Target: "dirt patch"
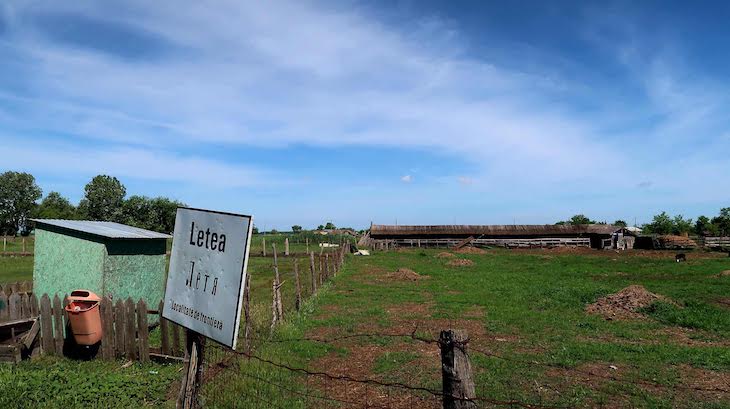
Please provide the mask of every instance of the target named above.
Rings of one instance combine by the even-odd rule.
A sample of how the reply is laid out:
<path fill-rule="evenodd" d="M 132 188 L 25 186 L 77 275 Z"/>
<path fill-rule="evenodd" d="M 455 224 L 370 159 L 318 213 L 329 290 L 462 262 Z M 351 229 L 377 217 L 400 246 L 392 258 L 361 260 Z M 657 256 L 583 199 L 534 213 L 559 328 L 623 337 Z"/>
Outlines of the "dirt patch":
<path fill-rule="evenodd" d="M 718 277 L 723 277 L 730 276 L 730 270 L 725 270 L 718 274 Z"/>
<path fill-rule="evenodd" d="M 687 365 L 681 365 L 680 368 L 682 386 L 692 388 L 695 396 L 699 395 L 704 400 L 714 400 L 727 402 L 730 398 L 730 372 L 715 371 L 704 369 L 694 368 Z"/>
<path fill-rule="evenodd" d="M 455 253 L 464 254 L 486 254 L 489 253 L 485 250 L 480 248 L 468 246 L 467 246 L 455 251 L 457 252 Z"/>
<path fill-rule="evenodd" d="M 454 259 L 447 262 L 447 266 L 458 267 L 473 266 L 475 263 L 473 261 L 466 259 Z"/>
<path fill-rule="evenodd" d="M 436 258 L 451 258 L 455 257 L 455 255 L 451 253 L 447 252 L 441 252 L 436 255 Z"/>
<path fill-rule="evenodd" d="M 412 270 L 407 268 L 400 268 L 394 272 L 387 273 L 385 276 L 388 280 L 397 281 L 416 281 L 429 278 L 428 276 L 423 276 Z"/>
<path fill-rule="evenodd" d="M 639 319 L 645 317 L 637 311 L 642 308 L 647 307 L 657 301 L 668 301 L 667 298 L 650 292 L 640 285 L 631 285 L 618 292 L 599 299 L 595 303 L 591 304 L 586 307 L 586 312 L 590 314 L 602 315 L 606 320 L 619 319 Z"/>
<path fill-rule="evenodd" d="M 730 297 L 726 298 L 721 298 L 716 301 L 719 306 L 730 309 Z"/>
<path fill-rule="evenodd" d="M 419 317 L 430 316 L 431 312 L 434 302 L 430 301 L 429 302 L 415 303 L 404 303 L 392 305 L 386 307 L 386 312 L 392 317 L 400 317 L 415 316 Z"/>

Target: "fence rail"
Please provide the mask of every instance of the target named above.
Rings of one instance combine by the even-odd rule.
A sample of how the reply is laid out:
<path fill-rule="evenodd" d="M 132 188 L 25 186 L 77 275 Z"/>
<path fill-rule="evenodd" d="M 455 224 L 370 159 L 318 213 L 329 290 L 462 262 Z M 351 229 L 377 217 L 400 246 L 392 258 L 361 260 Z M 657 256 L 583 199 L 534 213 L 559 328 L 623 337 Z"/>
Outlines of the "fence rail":
<path fill-rule="evenodd" d="M 730 247 L 730 237 L 704 237 L 704 246 L 709 248 L 722 247 Z"/>

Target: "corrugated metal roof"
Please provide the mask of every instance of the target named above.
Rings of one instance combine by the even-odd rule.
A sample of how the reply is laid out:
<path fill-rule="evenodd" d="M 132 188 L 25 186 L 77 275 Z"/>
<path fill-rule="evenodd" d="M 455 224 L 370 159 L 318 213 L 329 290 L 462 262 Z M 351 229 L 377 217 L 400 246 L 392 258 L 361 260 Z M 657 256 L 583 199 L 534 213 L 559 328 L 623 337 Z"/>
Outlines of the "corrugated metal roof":
<path fill-rule="evenodd" d="M 587 234 L 610 234 L 619 229 L 617 226 L 592 224 L 584 225 L 433 225 L 429 226 L 379 225 L 373 224 L 370 230 L 371 237 L 384 236 L 425 235 L 471 235 L 475 236 L 490 235 L 516 236 L 523 235 L 552 235 Z"/>
<path fill-rule="evenodd" d="M 113 222 L 77 220 L 47 219 L 30 219 L 39 224 L 44 224 L 104 237 L 118 239 L 165 239 L 172 237 L 169 235 Z"/>

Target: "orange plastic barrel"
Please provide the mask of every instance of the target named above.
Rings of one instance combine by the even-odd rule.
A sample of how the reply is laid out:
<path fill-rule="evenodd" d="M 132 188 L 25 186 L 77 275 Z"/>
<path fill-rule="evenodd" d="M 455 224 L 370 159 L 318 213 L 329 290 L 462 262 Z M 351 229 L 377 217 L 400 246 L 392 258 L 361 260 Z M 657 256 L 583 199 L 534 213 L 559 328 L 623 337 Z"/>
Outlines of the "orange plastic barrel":
<path fill-rule="evenodd" d="M 64 308 L 67 312 L 72 333 L 77 344 L 82 345 L 93 345 L 100 341 L 102 337 L 102 327 L 100 315 L 100 304 L 101 298 L 93 292 L 86 290 L 74 290 L 68 298 L 69 304 Z"/>

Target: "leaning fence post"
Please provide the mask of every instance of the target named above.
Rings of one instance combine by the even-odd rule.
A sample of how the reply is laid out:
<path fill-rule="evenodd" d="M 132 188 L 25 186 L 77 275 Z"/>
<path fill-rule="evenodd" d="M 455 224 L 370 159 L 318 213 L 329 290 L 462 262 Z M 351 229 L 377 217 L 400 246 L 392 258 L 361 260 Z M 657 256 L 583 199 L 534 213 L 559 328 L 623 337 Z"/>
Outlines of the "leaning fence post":
<path fill-rule="evenodd" d="M 295 306 L 297 312 L 301 309 L 301 301 L 302 303 L 301 294 L 301 288 L 299 272 L 299 260 L 295 258 L 294 263 L 295 282 L 296 286 L 296 297 Z"/>
<path fill-rule="evenodd" d="M 198 401 L 198 391 L 202 380 L 203 368 L 203 361 L 205 350 L 205 337 L 191 330 L 187 330 L 186 335 L 186 358 L 188 358 L 185 362 L 180 391 L 177 402 L 177 408 L 189 409 L 201 407 Z"/>
<path fill-rule="evenodd" d="M 314 295 L 316 291 L 317 287 L 317 283 L 315 269 L 314 252 L 310 252 L 310 267 L 311 281 L 311 285 L 312 295 Z"/>
<path fill-rule="evenodd" d="M 441 354 L 443 393 L 443 409 L 476 409 L 476 404 L 474 400 L 476 397 L 474 384 L 471 373 L 471 368 L 467 353 L 468 336 L 466 332 L 462 330 L 442 330 L 440 334 L 439 342 Z"/>
<path fill-rule="evenodd" d="M 244 301 L 244 317 L 245 321 L 244 330 L 244 349 L 246 353 L 250 353 L 250 349 L 251 343 L 250 336 L 252 328 L 251 327 L 250 300 L 250 273 L 247 273 L 245 278 Z"/>

